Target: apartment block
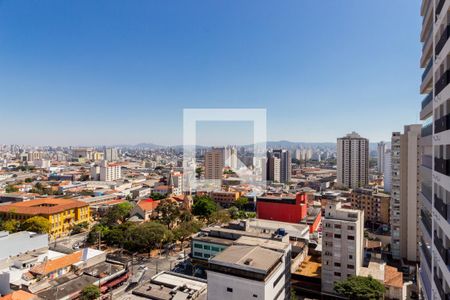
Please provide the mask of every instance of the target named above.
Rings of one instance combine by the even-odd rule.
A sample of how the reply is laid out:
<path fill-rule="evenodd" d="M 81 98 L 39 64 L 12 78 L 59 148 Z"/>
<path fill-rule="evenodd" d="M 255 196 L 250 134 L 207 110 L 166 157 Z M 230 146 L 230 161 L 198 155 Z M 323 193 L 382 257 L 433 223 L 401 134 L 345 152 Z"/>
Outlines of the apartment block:
<path fill-rule="evenodd" d="M 420 164 L 420 147 L 421 131 L 422 125 L 405 125 L 403 133 L 397 132 L 393 132 L 391 141 L 392 149 L 392 186 L 391 195 L 392 199 L 391 204 L 391 251 L 394 259 L 404 259 L 408 261 L 415 262 L 419 260 L 418 253 L 419 234 L 418 227 L 418 223 L 420 212 L 419 194 L 420 192 L 419 178 Z"/>
<path fill-rule="evenodd" d="M 224 152 L 224 148 L 213 148 L 205 153 L 205 179 L 210 180 L 221 180 L 223 175 L 223 171 L 225 162 Z"/>
<path fill-rule="evenodd" d="M 362 210 L 364 210 L 365 222 L 370 222 L 374 224 L 384 224 L 388 225 L 390 222 L 390 195 L 381 192 L 376 189 L 368 188 L 359 188 L 352 191 L 350 195 L 350 199 L 352 208 Z"/>
<path fill-rule="evenodd" d="M 420 10 L 420 14 L 423 18 L 420 40 L 422 44 L 422 55 L 420 59 L 420 67 L 424 69 L 419 92 L 425 96 L 421 104 L 420 115 L 423 125 L 420 144 L 422 163 L 420 170 L 420 215 L 419 230 L 421 234 L 419 252 L 420 261 L 419 280 L 423 298 L 427 300 L 436 299 L 450 299 L 450 170 L 450 41 L 450 0 L 423 0 Z"/>
<path fill-rule="evenodd" d="M 360 210 L 348 209 L 343 209 L 340 202 L 330 201 L 325 208 L 325 217 L 323 221 L 322 252 L 322 293 L 334 294 L 334 286 L 336 282 L 346 279 L 351 276 L 355 276 L 359 275 L 363 262 L 364 218 L 364 212 Z"/>
<path fill-rule="evenodd" d="M 352 188 L 365 187 L 368 183 L 369 152 L 369 143 L 368 139 L 362 137 L 354 131 L 344 137 L 338 138 L 337 143 L 337 183 L 341 186 Z"/>

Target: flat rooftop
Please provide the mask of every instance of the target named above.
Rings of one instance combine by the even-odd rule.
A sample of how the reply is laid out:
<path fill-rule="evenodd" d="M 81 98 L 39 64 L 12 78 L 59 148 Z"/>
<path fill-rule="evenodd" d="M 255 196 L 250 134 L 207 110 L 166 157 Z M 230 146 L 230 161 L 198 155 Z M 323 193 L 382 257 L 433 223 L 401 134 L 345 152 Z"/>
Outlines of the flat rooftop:
<path fill-rule="evenodd" d="M 274 240 L 270 240 L 252 237 L 244 236 L 243 236 L 234 242 L 237 245 L 258 246 L 259 246 L 266 249 L 269 249 L 277 251 L 283 251 L 283 252 L 289 248 L 289 244 L 287 243 L 281 242 Z"/>
<path fill-rule="evenodd" d="M 295 273 L 303 276 L 320 278 L 321 276 L 321 263 L 319 257 L 313 256 L 308 255 L 304 260 Z"/>
<path fill-rule="evenodd" d="M 210 263 L 227 267 L 246 270 L 262 274 L 268 274 L 274 266 L 278 264 L 283 256 L 283 253 L 263 248 L 259 246 L 237 245 L 233 245 L 220 253 L 210 260 Z"/>

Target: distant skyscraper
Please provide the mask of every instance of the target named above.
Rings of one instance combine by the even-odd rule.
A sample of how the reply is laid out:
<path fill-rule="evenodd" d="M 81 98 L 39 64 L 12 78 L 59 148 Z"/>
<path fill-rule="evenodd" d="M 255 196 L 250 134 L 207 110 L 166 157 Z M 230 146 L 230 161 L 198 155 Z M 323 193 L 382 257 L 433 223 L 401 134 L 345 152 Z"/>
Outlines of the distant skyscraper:
<path fill-rule="evenodd" d="M 338 138 L 337 143 L 337 181 L 339 185 L 352 188 L 363 187 L 368 184 L 369 149 L 369 143 L 368 139 L 362 137 L 354 131 L 344 137 Z"/>
<path fill-rule="evenodd" d="M 280 182 L 280 176 L 281 168 L 280 159 L 270 154 L 268 154 L 267 161 L 267 169 L 266 167 L 267 173 L 266 178 L 268 181 L 275 182 Z"/>
<path fill-rule="evenodd" d="M 382 174 L 384 173 L 384 167 L 385 153 L 386 145 L 382 140 L 377 146 L 377 171 Z"/>
<path fill-rule="evenodd" d="M 224 157 L 225 153 L 224 148 L 213 148 L 205 153 L 205 179 L 210 180 L 218 180 L 222 179 L 223 171 L 225 162 L 225 158 Z"/>
<path fill-rule="evenodd" d="M 290 182 L 291 178 L 291 156 L 289 151 L 284 149 L 280 149 L 276 150 L 268 151 L 268 162 L 267 160 L 268 165 L 267 170 L 268 171 L 267 176 L 268 180 L 276 181 L 276 174 L 278 171 L 276 166 L 278 165 L 278 161 L 279 159 L 279 182 L 286 183 Z M 273 167 L 271 170 L 271 165 Z M 273 158 L 277 158 L 277 160 Z"/>
<path fill-rule="evenodd" d="M 104 159 L 108 161 L 117 161 L 119 159 L 118 154 L 118 150 L 115 148 L 105 148 L 104 153 Z"/>
<path fill-rule="evenodd" d="M 392 188 L 392 172 L 391 153 L 391 149 L 386 149 L 384 157 L 384 172 L 383 170 L 384 178 L 384 191 L 388 193 L 390 193 Z"/>
<path fill-rule="evenodd" d="M 421 124 L 405 126 L 403 134 L 395 131 L 392 135 L 392 176 L 391 207 L 391 248 L 392 254 L 395 259 L 406 259 L 409 261 L 418 261 L 418 248 L 419 238 L 418 227 L 419 213 L 420 209 L 418 196 L 420 191 L 418 183 L 419 178 L 420 156 L 420 150 Z"/>

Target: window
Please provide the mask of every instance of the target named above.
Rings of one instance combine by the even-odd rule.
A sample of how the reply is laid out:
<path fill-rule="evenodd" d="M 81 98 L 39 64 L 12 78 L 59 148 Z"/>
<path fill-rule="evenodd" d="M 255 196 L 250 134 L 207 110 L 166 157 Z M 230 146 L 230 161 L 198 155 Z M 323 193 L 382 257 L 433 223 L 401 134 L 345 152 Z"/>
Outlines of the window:
<path fill-rule="evenodd" d="M 334 238 L 339 238 L 340 240 L 341 236 L 340 234 L 339 234 L 334 234 Z"/>
<path fill-rule="evenodd" d="M 334 272 L 334 276 L 336 276 L 340 277 L 341 275 L 341 273 L 339 272 Z"/>
<path fill-rule="evenodd" d="M 203 257 L 202 253 L 200 252 L 194 252 L 194 256 L 199 257 Z"/>
<path fill-rule="evenodd" d="M 336 224 L 335 223 L 334 228 L 339 229 L 341 229 L 341 225 L 340 224 Z"/>
<path fill-rule="evenodd" d="M 206 250 L 210 250 L 210 246 L 209 245 L 205 245 L 202 247 Z"/>
<path fill-rule="evenodd" d="M 354 230 L 354 226 L 348 226 L 347 229 L 350 230 Z"/>
<path fill-rule="evenodd" d="M 341 264 L 337 262 L 335 262 L 334 265 L 336 267 L 341 267 Z"/>
<path fill-rule="evenodd" d="M 349 259 L 352 260 L 353 259 L 353 255 L 349 255 Z"/>
<path fill-rule="evenodd" d="M 348 236 L 348 240 L 354 240 L 354 236 Z"/>
<path fill-rule="evenodd" d="M 229 287 L 227 287 L 227 292 L 233 292 L 233 289 Z"/>
<path fill-rule="evenodd" d="M 195 248 L 203 249 L 201 248 L 203 248 L 201 244 L 196 244 L 195 242 L 194 247 Z"/>
<path fill-rule="evenodd" d="M 206 254 L 206 252 L 203 256 L 205 257 L 203 258 L 209 258 L 210 256 L 210 254 Z"/>
<path fill-rule="evenodd" d="M 350 269 L 354 269 L 354 265 L 347 265 L 347 268 Z"/>
<path fill-rule="evenodd" d="M 274 281 L 273 285 L 274 289 L 275 287 L 283 277 L 284 275 L 284 273 L 280 274 L 278 278 Z"/>
<path fill-rule="evenodd" d="M 211 246 L 211 250 L 216 252 L 220 252 L 220 249 L 217 247 Z"/>

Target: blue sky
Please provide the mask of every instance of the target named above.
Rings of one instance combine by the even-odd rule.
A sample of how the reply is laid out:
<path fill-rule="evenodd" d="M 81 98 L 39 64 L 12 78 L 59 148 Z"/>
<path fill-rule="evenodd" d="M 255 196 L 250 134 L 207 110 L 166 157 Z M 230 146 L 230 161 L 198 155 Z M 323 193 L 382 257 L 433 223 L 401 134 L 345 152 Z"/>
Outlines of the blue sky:
<path fill-rule="evenodd" d="M 390 139 L 391 132 L 402 130 L 404 124 L 418 123 L 421 97 L 418 93 L 421 73 L 419 62 L 421 48 L 419 37 L 421 23 L 419 0 L 295 0 L 277 1 L 255 0 L 159 0 L 97 0 L 0 0 L 0 129 L 0 143 L 51 145 L 89 145 L 149 142 L 160 144 L 180 144 L 182 137 L 182 108 L 267 108 L 268 139 L 313 142 L 334 142 L 336 138 L 354 130 L 373 141 Z"/>

